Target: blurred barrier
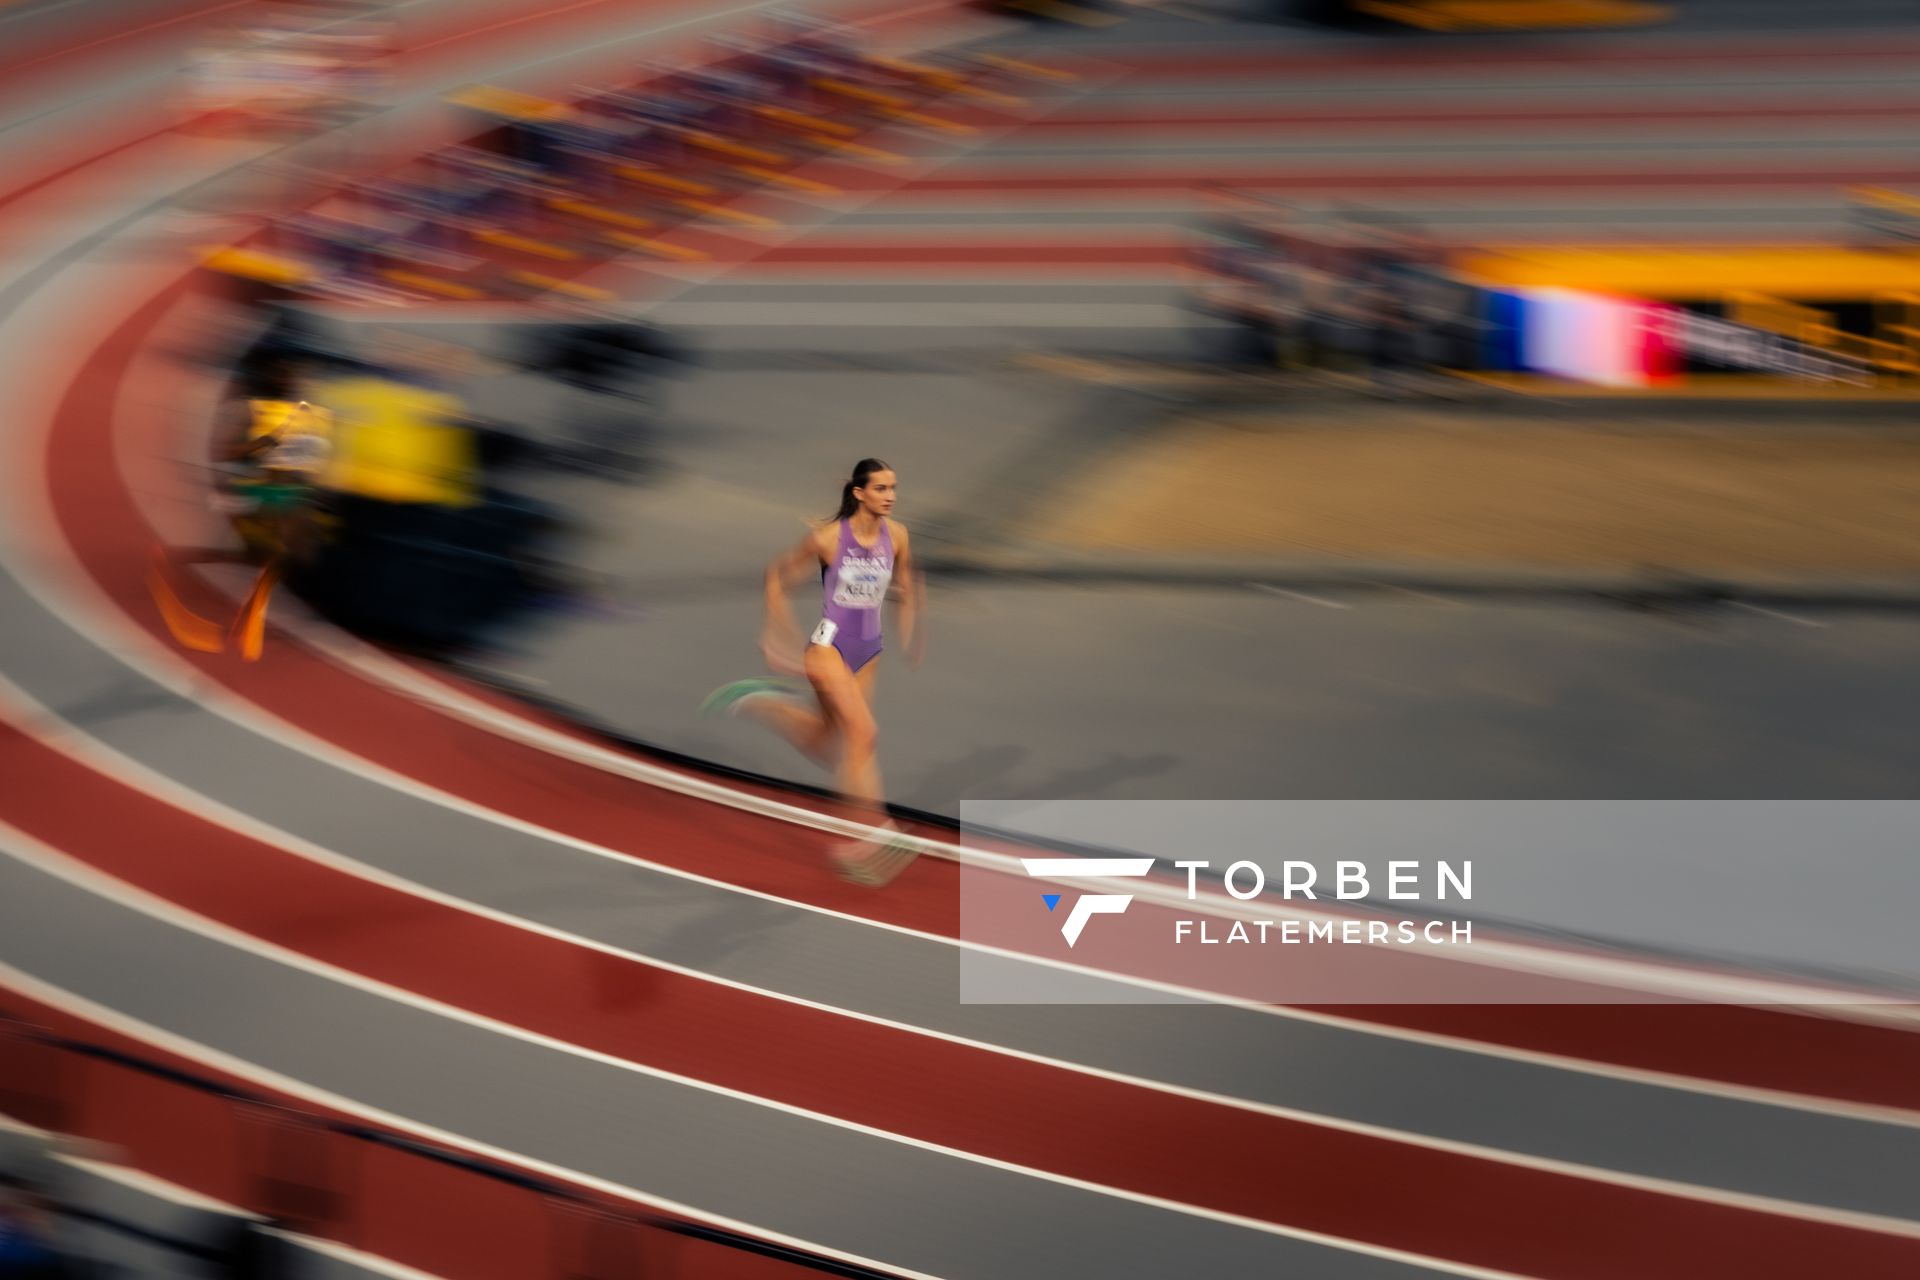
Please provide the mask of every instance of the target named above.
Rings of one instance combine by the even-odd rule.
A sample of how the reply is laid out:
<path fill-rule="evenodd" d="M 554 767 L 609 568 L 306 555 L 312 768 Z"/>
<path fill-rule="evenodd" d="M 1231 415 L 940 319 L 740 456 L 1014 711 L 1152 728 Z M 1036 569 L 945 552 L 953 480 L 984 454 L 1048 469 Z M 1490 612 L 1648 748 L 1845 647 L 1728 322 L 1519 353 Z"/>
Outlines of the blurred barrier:
<path fill-rule="evenodd" d="M 1818 244 L 1738 246 L 1606 244 L 1527 244 L 1446 251 L 1405 218 L 1342 203 L 1318 211 L 1282 204 L 1255 192 L 1205 187 L 1189 260 L 1195 274 L 1191 304 L 1214 324 L 1198 336 L 1208 359 L 1231 365 L 1330 369 L 1390 380 L 1407 370 L 1445 370 L 1485 384 L 1527 391 L 1586 384 L 1620 394 L 1643 390 L 1725 393 L 1727 380 L 1694 375 L 1729 375 L 1743 395 L 1773 386 L 1787 393 L 1920 397 L 1920 256 L 1903 242 L 1868 247 Z M 1875 209 L 1910 221 L 1920 237 L 1920 197 L 1874 191 Z"/>
<path fill-rule="evenodd" d="M 1482 249 L 1455 255 L 1454 271 L 1481 290 L 1486 344 L 1482 369 L 1496 372 L 1529 371 L 1624 385 L 1683 382 L 1692 373 L 1715 371 L 1906 392 L 1920 373 L 1920 257 L 1897 245 L 1868 248 L 1827 245 L 1741 246 L 1538 245 Z M 1910 217 L 1920 231 L 1920 200 L 1887 192 L 1881 209 Z M 1591 368 L 1605 370 L 1606 377 L 1585 378 Z"/>
<path fill-rule="evenodd" d="M 437 1252 L 412 1264 L 474 1279 L 630 1280 L 634 1277 L 761 1277 L 807 1273 L 865 1280 L 897 1280 L 895 1274 L 716 1226 L 668 1217 L 442 1145 L 313 1113 L 140 1055 L 67 1037 L 0 1013 L 0 1111 L 41 1129 L 121 1146 L 161 1175 L 257 1213 L 274 1226 L 391 1257 Z M 451 1222 L 469 1239 L 450 1241 L 444 1228 Z M 502 1232 L 516 1229 L 511 1249 L 503 1247 Z"/>

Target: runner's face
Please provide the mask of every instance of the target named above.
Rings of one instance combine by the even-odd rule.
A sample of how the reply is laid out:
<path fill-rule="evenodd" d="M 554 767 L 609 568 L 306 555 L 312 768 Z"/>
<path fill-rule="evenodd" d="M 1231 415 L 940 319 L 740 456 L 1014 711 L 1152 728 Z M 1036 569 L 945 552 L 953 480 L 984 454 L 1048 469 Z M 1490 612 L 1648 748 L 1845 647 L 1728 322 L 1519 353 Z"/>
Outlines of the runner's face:
<path fill-rule="evenodd" d="M 889 515 L 895 503 L 897 484 L 895 473 L 888 469 L 871 473 L 866 487 L 854 489 L 855 497 L 868 512 L 878 517 Z"/>

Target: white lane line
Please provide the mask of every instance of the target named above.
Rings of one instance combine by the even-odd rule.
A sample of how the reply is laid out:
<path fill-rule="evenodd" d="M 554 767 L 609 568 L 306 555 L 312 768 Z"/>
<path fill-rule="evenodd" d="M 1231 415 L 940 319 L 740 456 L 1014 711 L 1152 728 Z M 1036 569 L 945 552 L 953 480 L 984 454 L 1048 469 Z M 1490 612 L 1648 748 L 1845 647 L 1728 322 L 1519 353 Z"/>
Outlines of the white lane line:
<path fill-rule="evenodd" d="M 1832 625 L 1824 621 L 1800 616 L 1752 604 L 1744 601 L 1733 600 L 1726 603 L 1731 607 L 1761 616 L 1803 627 L 1818 629 L 1827 629 Z"/>
<path fill-rule="evenodd" d="M 1507 1151 L 1196 1088 L 1033 1052 L 822 1002 L 708 972 L 547 925 L 432 888 L 328 849 L 189 789 L 86 733 L 0 675 L 0 720 L 107 779 L 242 836 L 342 874 L 516 930 L 744 994 L 1032 1064 L 1198 1102 L 1502 1162 L 1514 1155 Z M 1845 1102 L 1771 1090 L 1644 1073 L 1582 1071 L 1645 1085 L 1665 1087 L 1801 1112 L 1920 1129 L 1920 1111 Z M 1084 870 L 1079 860 L 1065 860 L 1070 873 Z M 1588 1167 L 1567 1161 L 1563 1168 L 1584 1170 Z M 1480 1055 L 1523 1058 L 1517 1053 Z M 1559 1062 L 1534 1062 L 1555 1068 Z"/>
<path fill-rule="evenodd" d="M 1574 1069 L 1584 1069 L 1596 1074 L 1640 1079 L 1649 1083 L 1677 1085 L 1695 1092 L 1710 1094 L 1724 1092 L 1721 1088 L 1702 1081 L 1690 1081 L 1664 1078 L 1655 1073 L 1642 1073 L 1606 1068 L 1595 1069 L 1595 1064 L 1581 1064 L 1566 1062 L 1552 1062 L 1543 1056 L 1532 1054 L 1532 1060 L 1546 1062 L 1558 1066 L 1572 1065 Z M 1423 1040 L 1429 1043 L 1450 1043 L 1451 1047 L 1460 1048 L 1475 1052 L 1488 1053 L 1491 1046 L 1475 1044 L 1471 1042 L 1446 1038 L 1393 1033 L 1393 1038 Z M 794 903 L 788 900 L 774 898 L 779 901 L 843 919 L 865 924 L 878 924 L 861 918 L 823 910 L 804 903 Z M 598 849 L 583 842 L 576 842 L 562 839 L 567 843 L 607 856 L 618 857 L 625 861 L 645 864 L 643 860 L 627 855 L 616 854 L 611 851 Z M 1382 1028 L 1355 1021 L 1339 1023 L 1339 1025 L 1379 1035 Z M 669 871 L 670 874 L 682 875 L 686 878 L 698 880 L 736 892 L 743 892 L 738 887 L 700 877 Z M 957 945 L 954 940 L 926 934 L 918 934 L 914 931 L 901 929 L 896 926 L 886 925 L 880 927 L 893 928 L 900 932 L 933 939 L 952 945 Z M 1494 1050 L 1492 1056 L 1521 1058 L 1530 1056 L 1520 1052 Z M 1192 998 L 1209 998 L 1206 993 L 1191 991 L 1179 991 L 1176 993 Z M 196 688 L 204 695 L 207 691 L 196 678 L 190 677 L 190 687 Z M 1036 962 L 1034 957 L 1021 956 L 1017 958 L 1027 962 Z M 1291 1011 L 1278 1011 L 1283 1016 L 1300 1016 Z M 1339 1020 L 1316 1017 L 1309 1020 L 1331 1022 Z M 1258 1008 L 1266 1012 L 1277 1012 L 1261 1006 L 1240 1006 Z M 1127 981 L 1127 979 L 1117 979 L 1110 975 L 1100 975 L 1110 980 Z M 753 894 L 770 899 L 771 895 Z M 153 646 L 164 651 L 164 646 Z M 126 626 L 123 618 L 120 625 Z M 1072 966 L 1057 966 L 1068 969 Z M 150 645 L 150 638 L 145 638 Z"/>
<path fill-rule="evenodd" d="M 1350 610 L 1353 606 L 1347 603 L 1265 583 L 1249 582 L 1247 585 L 1254 590 L 1303 602 L 1335 610 Z"/>
<path fill-rule="evenodd" d="M 1511 1274 L 1239 1215 L 1072 1177 L 942 1145 L 625 1059 L 452 1006 L 312 958 L 239 931 L 167 901 L 96 869 L 0 820 L 0 853 L 130 910 L 276 964 L 427 1013 L 554 1052 L 879 1139 L 1008 1172 L 1203 1219 L 1466 1276 L 1508 1278 Z M 1413 1143 L 1440 1151 L 1707 1204 L 1905 1238 L 1920 1239 L 1920 1223 L 1589 1168 L 1550 1159 L 1491 1152 L 1469 1146 L 1429 1139 Z M 1355 1125 L 1353 1132 L 1400 1140 L 1394 1132 Z M 0 986 L 23 972 L 0 961 Z M 244 1073 L 258 1078 L 262 1068 L 251 1067 Z M 423 1131 L 409 1121 L 402 1127 Z"/>
<path fill-rule="evenodd" d="M 1488 1269 L 1224 1212 L 1037 1169 L 888 1131 L 592 1050 L 463 1010 L 316 960 L 221 925 L 96 870 L 0 821 L 0 853 L 126 908 L 264 960 L 422 1012 L 547 1050 L 741 1103 L 993 1169 L 1206 1220 L 1462 1276 L 1498 1280 L 1533 1280 L 1515 1273 Z M 580 1173 L 557 1169 L 365 1106 L 112 1011 L 112 1023 L 88 1013 L 78 1015 L 286 1093 L 311 1098 L 326 1107 L 377 1118 L 376 1122 L 521 1166 L 551 1169 L 567 1181 L 588 1182 Z M 897 1267 L 772 1232 L 602 1181 L 598 1186 L 695 1218 L 723 1224 L 746 1233 L 892 1271 Z M 0 961 L 0 986 L 10 985 L 39 1000 L 36 990 L 50 987 L 8 963 Z M 50 1003 L 70 1002 L 109 1012 L 73 992 L 55 987 L 61 998 Z M 1894 1224 L 1893 1234 L 1920 1234 L 1920 1224 Z M 123 1031 L 125 1022 L 136 1022 L 141 1031 Z"/>
<path fill-rule="evenodd" d="M 369 766 L 362 769 L 365 762 L 311 739 L 322 749 L 318 752 L 308 751 L 308 736 L 270 717 L 229 714 L 233 706 L 217 707 L 218 713 L 252 731 L 283 737 L 290 733 L 298 740 L 298 748 L 327 762 L 400 789 L 505 826 L 601 855 L 636 863 L 670 874 L 720 887 L 736 893 L 745 893 L 862 924 L 889 929 L 954 945 L 969 945 L 958 940 L 906 929 L 861 917 L 832 911 L 805 903 L 742 889 L 737 886 L 649 863 L 643 859 L 594 846 L 543 829 L 427 789 Z M 1668 1076 L 1662 1073 L 1619 1068 L 1519 1050 L 1511 1050 L 1459 1038 L 1401 1031 L 1355 1020 L 1340 1019 L 1265 1006 L 1241 1005 L 1282 1016 L 1343 1026 L 1366 1033 L 1447 1046 L 1472 1052 L 1544 1063 L 1606 1076 L 1640 1080 L 1709 1093 L 1720 1092 L 1722 1087 L 1708 1082 Z M 121 658 L 136 669 L 143 671 L 162 685 L 188 696 L 207 695 L 209 687 L 174 655 L 142 633 L 139 638 L 150 652 L 157 651 L 162 658 L 172 663 L 174 672 L 186 671 L 184 679 L 177 675 L 170 679 L 162 677 L 152 665 L 135 661 L 123 654 Z M 803 809 L 767 802 L 788 811 L 782 819 L 830 831 L 849 825 L 853 834 L 868 834 L 867 829 L 854 824 L 843 824 Z M 1219 1000 L 1217 996 L 1109 974 L 1098 974 L 1109 981 L 1123 981 L 1171 991 L 1192 998 Z M 737 807 L 766 812 L 757 799 L 720 790 L 721 794 L 706 797 Z M 130 622 L 107 600 L 106 612 L 96 615 L 107 622 L 118 621 L 120 631 L 129 634 Z M 71 614 L 48 602 L 46 595 L 25 583 L 32 592 L 72 626 Z M 1052 961 L 1024 955 L 1016 957 L 1028 962 L 1058 964 Z M 940 856 L 952 856 L 959 851 L 952 846 L 933 845 L 933 851 L 945 849 L 954 851 Z M 648 766 L 649 771 L 662 776 L 674 776 Z M 235 699 L 234 703 L 243 708 L 247 705 Z M 1057 965 L 1070 970 L 1076 966 Z M 1779 1002 L 1776 992 L 1771 1001 Z M 651 779 L 659 785 L 659 776 Z M 75 628 L 85 635 L 85 628 Z M 673 789 L 686 790 L 683 785 Z"/>
<path fill-rule="evenodd" d="M 1822 1008 L 1830 1016 L 1904 1026 L 1920 1021 L 1920 1011 L 1873 994 L 1829 990 L 1789 981 L 1707 973 L 1622 957 L 1587 955 L 1503 940 L 1476 942 L 1474 957 L 1443 951 L 1432 958 L 1511 969 L 1709 1002 Z M 203 708 L 309 755 L 385 785 L 541 838 L 671 875 L 794 906 L 834 918 L 1149 989 L 1291 1017 L 1298 1011 L 1230 999 L 1216 993 L 1076 965 L 1031 953 L 1015 953 L 754 890 L 601 846 L 494 811 L 404 777 L 326 742 L 221 688 L 199 687 Z M 367 669 L 401 691 L 435 703 L 452 714 L 556 754 L 651 785 L 779 821 L 837 835 L 875 839 L 877 829 L 648 763 L 529 721 L 421 676 L 382 654 L 367 657 Z M 120 659 L 161 680 L 158 666 L 135 661 L 132 650 L 159 654 L 172 664 L 181 660 L 107 601 L 95 624 L 99 633 L 120 633 L 127 645 L 115 648 Z M 1189 901 L 1176 886 L 1115 881 L 1115 891 L 1225 918 L 1244 916 L 1250 908 L 1223 898 Z M 1017 858 L 927 837 L 907 837 L 924 854 L 1011 874 L 1017 872 Z M 1283 913 L 1304 919 L 1320 918 L 1321 913 L 1295 906 Z M 81 568 L 81 590 L 97 589 Z M 1341 1024 L 1363 1029 L 1374 1025 L 1352 1020 Z M 48 608 L 62 612 L 42 594 L 34 592 Z"/>
<path fill-rule="evenodd" d="M 296 1248 L 320 1254 L 362 1271 L 383 1275 L 393 1280 L 443 1280 L 440 1277 L 384 1257 L 364 1252 L 334 1241 L 275 1228 L 267 1228 L 266 1233 L 289 1242 Z"/>
<path fill-rule="evenodd" d="M 200 1212 L 257 1220 L 259 1216 L 245 1209 L 133 1167 L 66 1153 L 56 1153 L 55 1159 L 96 1177 L 115 1182 L 140 1194 Z"/>
<path fill-rule="evenodd" d="M 9 988 L 32 1000 L 59 1009 L 76 1018 L 248 1082 L 261 1089 L 304 1100 L 310 1104 L 445 1147 L 589 1189 L 671 1215 L 718 1226 L 749 1236 L 917 1280 L 942 1280 L 927 1273 L 913 1271 L 702 1210 L 611 1181 L 425 1125 L 301 1081 L 103 1006 L 0 961 L 0 988 Z"/>
<path fill-rule="evenodd" d="M 593 843 L 502 813 L 408 778 L 324 740 L 209 681 L 125 613 L 72 557 L 71 547 L 57 543 L 69 565 L 63 581 L 44 564 L 12 558 L 15 575 L 35 598 L 82 636 L 119 635 L 126 643 L 111 650 L 120 661 L 232 723 L 365 779 L 525 834 L 655 871 L 855 923 L 1172 994 L 1292 1017 L 1295 1011 L 1223 998 L 1220 994 L 1077 966 L 1051 957 L 1011 953 L 758 891 Z M 1870 993 L 1838 992 L 1805 984 L 1671 967 L 1649 960 L 1579 954 L 1516 941 L 1478 942 L 1471 957 L 1443 949 L 1434 959 L 1498 967 L 1714 1003 L 1818 1006 L 1829 1016 L 1907 1026 L 1920 1020 L 1920 1011 Z M 875 828 L 646 763 L 535 725 L 530 730 L 549 752 L 594 760 L 630 778 L 754 814 L 844 837 L 875 838 Z M 1173 887 L 1128 882 L 1114 889 L 1224 918 L 1243 916 L 1251 908 L 1223 899 L 1190 902 Z M 925 854 L 1010 873 L 1016 871 L 1016 858 L 923 837 L 907 837 Z M 472 716 L 516 736 L 528 731 L 526 720 L 460 694 Z M 19 509 L 32 514 L 28 526 L 57 529 L 46 493 L 29 484 L 20 495 Z M 1310 919 L 1320 914 L 1295 906 L 1283 914 Z M 84 623 L 68 610 L 79 597 Z M 31 463 L 19 475 L 38 475 Z"/>

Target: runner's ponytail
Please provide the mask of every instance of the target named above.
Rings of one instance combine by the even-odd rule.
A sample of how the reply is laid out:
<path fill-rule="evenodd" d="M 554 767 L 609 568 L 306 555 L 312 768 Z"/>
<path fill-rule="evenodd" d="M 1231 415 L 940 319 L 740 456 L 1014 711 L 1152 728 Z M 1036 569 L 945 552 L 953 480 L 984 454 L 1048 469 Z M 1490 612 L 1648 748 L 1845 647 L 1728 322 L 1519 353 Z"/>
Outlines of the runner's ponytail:
<path fill-rule="evenodd" d="M 854 496 L 855 490 L 865 488 L 871 476 L 877 472 L 891 470 L 888 464 L 876 458 L 866 458 L 857 463 L 849 480 L 843 487 L 839 510 L 833 518 L 835 522 L 848 519 L 859 510 L 859 502 Z"/>

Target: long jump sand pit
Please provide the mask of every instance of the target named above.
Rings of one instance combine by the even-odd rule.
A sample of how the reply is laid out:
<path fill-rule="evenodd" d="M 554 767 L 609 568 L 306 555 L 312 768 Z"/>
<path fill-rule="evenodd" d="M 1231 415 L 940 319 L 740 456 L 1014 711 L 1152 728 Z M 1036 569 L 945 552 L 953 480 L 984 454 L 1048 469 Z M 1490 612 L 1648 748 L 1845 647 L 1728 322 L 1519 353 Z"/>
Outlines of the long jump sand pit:
<path fill-rule="evenodd" d="M 1795 425 L 1636 419 L 1619 427 L 1512 416 L 1476 420 L 1454 408 L 1384 407 L 1300 412 L 1215 412 L 1178 421 L 1074 476 L 1020 531 L 1031 542 L 1097 551 L 1593 570 L 1656 568 L 1705 574 L 1852 574 L 1878 576 L 1920 573 L 1920 424 Z"/>

